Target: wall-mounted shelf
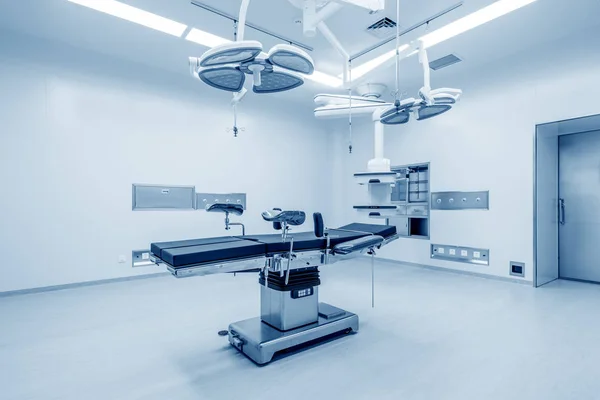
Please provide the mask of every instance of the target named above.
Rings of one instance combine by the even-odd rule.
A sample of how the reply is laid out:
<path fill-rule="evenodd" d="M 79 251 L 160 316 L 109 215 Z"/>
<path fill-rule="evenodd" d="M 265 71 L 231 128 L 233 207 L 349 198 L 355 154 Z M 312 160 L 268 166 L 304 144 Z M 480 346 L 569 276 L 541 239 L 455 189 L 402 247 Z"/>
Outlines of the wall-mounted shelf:
<path fill-rule="evenodd" d="M 392 167 L 392 171 L 396 174 L 395 183 L 391 196 L 391 202 L 398 207 L 396 215 L 388 218 L 387 223 L 395 225 L 400 236 L 417 239 L 429 239 L 430 224 L 429 220 L 430 210 L 430 178 L 430 163 L 417 164 L 398 166 Z"/>
<path fill-rule="evenodd" d="M 394 183 L 396 179 L 396 172 L 362 172 L 360 173 L 355 173 L 354 177 L 357 183 L 361 185 L 372 184 L 376 184 L 388 185 Z"/>

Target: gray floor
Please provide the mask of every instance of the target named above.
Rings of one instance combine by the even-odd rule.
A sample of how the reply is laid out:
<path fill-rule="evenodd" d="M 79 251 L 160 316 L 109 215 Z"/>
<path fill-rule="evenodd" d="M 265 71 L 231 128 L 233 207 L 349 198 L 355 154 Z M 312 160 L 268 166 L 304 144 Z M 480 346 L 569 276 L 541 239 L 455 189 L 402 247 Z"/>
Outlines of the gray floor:
<path fill-rule="evenodd" d="M 600 286 L 562 281 L 535 290 L 527 286 L 385 263 L 377 265 L 377 308 L 370 309 L 370 262 L 361 260 L 324 268 L 321 299 L 360 314 L 361 332 L 274 362 L 261 369 L 230 347 L 216 332 L 227 327 L 228 323 L 257 315 L 259 298 L 255 275 L 224 275 L 176 280 L 170 276 L 53 292 L 0 298 L 0 397 L 4 399 L 158 399 L 398 399 L 459 400 L 476 399 L 600 399 L 600 323 L 598 317 Z"/>

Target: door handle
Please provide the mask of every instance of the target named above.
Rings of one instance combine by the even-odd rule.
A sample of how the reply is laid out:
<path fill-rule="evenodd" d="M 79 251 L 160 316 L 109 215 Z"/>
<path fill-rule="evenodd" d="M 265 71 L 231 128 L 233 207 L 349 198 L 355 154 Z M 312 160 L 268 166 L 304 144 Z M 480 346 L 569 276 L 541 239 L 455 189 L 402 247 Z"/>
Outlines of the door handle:
<path fill-rule="evenodd" d="M 559 201 L 559 222 L 561 225 L 565 225 L 565 203 L 564 199 L 560 198 Z"/>

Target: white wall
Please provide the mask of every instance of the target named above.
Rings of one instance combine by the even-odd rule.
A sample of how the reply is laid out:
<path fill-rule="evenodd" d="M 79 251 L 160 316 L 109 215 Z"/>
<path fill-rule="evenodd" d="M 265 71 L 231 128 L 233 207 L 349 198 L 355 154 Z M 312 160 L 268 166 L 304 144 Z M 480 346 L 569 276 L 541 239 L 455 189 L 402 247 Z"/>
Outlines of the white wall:
<path fill-rule="evenodd" d="M 599 32 L 595 29 L 502 60 L 477 71 L 469 71 L 441 83 L 433 77 L 437 85 L 464 88 L 464 98 L 454 110 L 438 118 L 397 127 L 386 127 L 386 156 L 396 165 L 431 161 L 431 191 L 457 191 L 490 190 L 490 211 L 433 211 L 431 218 L 431 241 L 401 239 L 383 249 L 379 254 L 384 257 L 409 262 L 500 276 L 509 278 L 509 261 L 526 262 L 526 280 L 531 282 L 533 275 L 533 143 L 536 124 L 600 113 L 598 94 L 600 90 L 600 47 Z M 340 165 L 336 171 L 336 207 L 342 211 L 335 214 L 336 222 L 354 218 L 350 206 L 366 197 L 366 188 L 356 185 L 351 178 L 352 173 L 365 170 L 367 160 L 373 157 L 372 124 L 367 122 L 355 125 L 354 155 L 347 156 L 347 128 L 340 120 L 333 139 Z M 435 243 L 487 248 L 491 251 L 490 266 L 475 266 L 430 259 L 430 243 Z"/>
<path fill-rule="evenodd" d="M 0 268 L 0 292 L 160 272 L 164 270 L 156 267 L 132 269 L 129 263 L 132 249 L 148 248 L 151 242 L 229 234 L 223 228 L 223 215 L 200 212 L 132 212 L 131 207 L 131 183 L 184 184 L 195 185 L 199 192 L 247 192 L 249 209 L 241 219 L 246 223 L 248 232 L 268 232 L 271 226 L 260 219 L 260 211 L 274 206 L 330 213 L 330 177 L 323 173 L 330 168 L 328 143 L 324 130 L 313 118 L 309 103 L 305 109 L 292 108 L 286 96 L 248 96 L 240 110 L 239 125 L 246 128 L 237 139 L 225 130 L 234 122 L 229 106 L 229 94 L 209 88 L 189 78 L 61 45 L 3 33 L 0 45 L 0 178 L 2 185 L 0 200 L 0 247 L 3 253 Z M 127 255 L 128 263 L 118 264 L 118 255 Z M 303 228 L 311 230 L 310 219 Z"/>

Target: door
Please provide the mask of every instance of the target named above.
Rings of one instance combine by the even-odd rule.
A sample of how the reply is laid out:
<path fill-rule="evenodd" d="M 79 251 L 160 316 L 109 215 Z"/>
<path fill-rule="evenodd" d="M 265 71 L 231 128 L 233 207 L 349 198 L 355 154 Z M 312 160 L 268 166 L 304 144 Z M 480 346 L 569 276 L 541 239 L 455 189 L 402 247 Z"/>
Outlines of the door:
<path fill-rule="evenodd" d="M 535 235 L 535 253 L 536 273 L 534 277 L 535 286 L 539 287 L 559 278 L 559 251 L 558 196 L 559 179 L 558 173 L 559 152 L 558 147 L 558 124 L 545 124 L 537 127 L 536 140 L 535 187 L 535 208 L 536 212 Z"/>
<path fill-rule="evenodd" d="M 597 282 L 600 284 L 600 131 L 589 132 L 562 136 L 559 139 L 559 223 L 560 278 Z"/>

